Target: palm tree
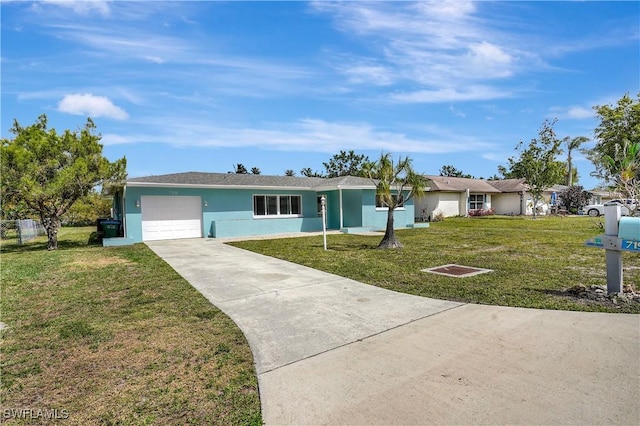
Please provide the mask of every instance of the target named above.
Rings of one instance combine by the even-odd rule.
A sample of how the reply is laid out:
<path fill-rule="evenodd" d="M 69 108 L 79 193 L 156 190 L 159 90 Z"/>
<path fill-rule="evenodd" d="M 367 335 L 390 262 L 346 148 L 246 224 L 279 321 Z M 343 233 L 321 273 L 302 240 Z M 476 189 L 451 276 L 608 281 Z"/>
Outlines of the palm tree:
<path fill-rule="evenodd" d="M 369 163 L 365 164 L 365 173 L 372 180 L 376 186 L 376 196 L 380 201 L 382 205 L 388 208 L 387 223 L 384 237 L 377 248 L 401 248 L 402 244 L 397 240 L 394 229 L 394 213 L 395 209 L 402 206 L 415 196 L 419 196 L 423 194 L 425 189 L 425 185 L 423 177 L 415 172 L 412 166 L 412 160 L 408 157 L 403 158 L 399 157 L 396 164 L 389 153 L 385 154 L 383 153 L 377 162 Z"/>
<path fill-rule="evenodd" d="M 589 140 L 588 138 L 583 136 L 573 138 L 565 137 L 563 141 L 567 148 L 567 164 L 568 168 L 567 179 L 567 185 L 572 187 L 573 181 L 573 170 L 572 157 L 571 155 L 574 150 L 578 149 L 581 145 Z"/>

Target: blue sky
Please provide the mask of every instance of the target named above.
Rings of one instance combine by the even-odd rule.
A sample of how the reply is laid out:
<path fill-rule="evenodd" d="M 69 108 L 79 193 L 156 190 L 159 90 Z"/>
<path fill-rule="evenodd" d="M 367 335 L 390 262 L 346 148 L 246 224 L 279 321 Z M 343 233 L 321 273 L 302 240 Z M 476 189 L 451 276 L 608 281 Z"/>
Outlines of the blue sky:
<path fill-rule="evenodd" d="M 47 114 L 50 126 L 59 130 L 80 128 L 91 115 L 103 137 L 104 154 L 112 160 L 127 156 L 129 177 L 190 171 L 229 172 L 236 163 L 259 168 L 263 174 L 283 175 L 286 169 L 324 171 L 322 163 L 341 150 L 354 150 L 375 159 L 382 151 L 412 157 L 417 171 L 436 175 L 442 165 L 452 165 L 469 174 L 486 177 L 496 174 L 498 165 L 506 165 L 518 142 L 533 139 L 544 120 L 558 118 L 555 128 L 559 137 L 592 136 L 597 123 L 592 106 L 614 103 L 626 93 L 634 95 L 640 91 L 640 2 L 425 1 L 421 2 L 189 2 L 53 1 L 27 2 L 2 0 L 1 136 L 7 138 L 14 118 L 24 125 L 32 124 L 40 114 Z M 592 165 L 578 154 L 575 159 L 582 185 L 591 188 L 599 182 L 589 177 Z"/>

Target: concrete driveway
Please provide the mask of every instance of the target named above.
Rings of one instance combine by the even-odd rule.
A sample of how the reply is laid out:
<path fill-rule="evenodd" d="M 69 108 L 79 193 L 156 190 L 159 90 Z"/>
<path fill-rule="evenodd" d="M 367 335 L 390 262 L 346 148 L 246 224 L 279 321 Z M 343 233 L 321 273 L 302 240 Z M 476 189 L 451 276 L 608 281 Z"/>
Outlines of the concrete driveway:
<path fill-rule="evenodd" d="M 464 304 L 405 295 L 228 246 L 209 239 L 148 242 L 148 246 L 213 303 L 233 319 L 243 331 L 253 352 L 259 382 L 263 420 L 267 425 L 392 424 L 640 424 L 640 316 L 634 315 L 567 312 Z"/>

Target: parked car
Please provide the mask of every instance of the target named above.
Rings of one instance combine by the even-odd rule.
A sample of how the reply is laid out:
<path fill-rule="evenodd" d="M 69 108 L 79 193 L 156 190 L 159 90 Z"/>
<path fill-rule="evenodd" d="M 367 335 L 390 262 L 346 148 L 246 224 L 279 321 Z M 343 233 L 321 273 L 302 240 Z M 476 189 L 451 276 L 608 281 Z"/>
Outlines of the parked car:
<path fill-rule="evenodd" d="M 610 205 L 621 205 L 621 214 L 624 216 L 628 216 L 633 209 L 634 211 L 636 206 L 633 201 L 629 199 L 623 200 L 616 199 L 607 202 L 603 204 L 593 204 L 583 207 L 582 211 L 588 215 L 592 217 L 596 217 L 604 215 L 604 207 Z M 638 214 L 637 210 L 635 214 Z"/>

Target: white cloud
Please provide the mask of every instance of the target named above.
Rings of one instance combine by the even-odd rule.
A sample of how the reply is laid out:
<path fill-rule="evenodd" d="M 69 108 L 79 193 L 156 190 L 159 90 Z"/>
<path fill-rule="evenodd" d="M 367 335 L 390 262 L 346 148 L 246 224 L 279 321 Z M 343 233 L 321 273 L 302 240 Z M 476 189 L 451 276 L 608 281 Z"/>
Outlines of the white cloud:
<path fill-rule="evenodd" d="M 556 106 L 550 108 L 550 116 L 561 119 L 574 119 L 579 120 L 586 119 L 590 119 L 595 117 L 594 111 L 590 108 L 586 108 L 581 106 L 561 107 Z"/>
<path fill-rule="evenodd" d="M 317 2 L 313 4 L 318 11 L 331 14 L 340 30 L 360 37 L 368 48 L 378 49 L 380 57 L 374 69 L 361 66 L 366 59 L 354 60 L 335 68 L 347 76 L 350 83 L 380 85 L 380 75 L 389 76 L 384 82 L 389 85 L 419 85 L 410 96 L 393 96 L 397 101 L 418 102 L 439 102 L 493 99 L 504 96 L 508 90 L 497 89 L 497 82 L 512 78 L 519 73 L 541 68 L 543 64 L 535 50 L 517 32 L 509 32 L 509 26 L 500 21 L 498 25 L 479 9 L 485 7 L 480 3 L 469 1 L 436 0 L 412 3 L 386 2 Z M 469 90 L 468 86 L 482 86 L 489 90 Z"/>
<path fill-rule="evenodd" d="M 364 83 L 373 84 L 379 86 L 385 86 L 393 84 L 395 79 L 393 75 L 393 71 L 387 67 L 373 63 L 369 63 L 364 60 L 362 63 L 349 65 L 337 68 L 342 72 L 348 76 L 350 82 L 358 84 Z"/>
<path fill-rule="evenodd" d="M 77 14 L 85 16 L 90 14 L 95 11 L 96 12 L 103 16 L 109 16 L 111 12 L 109 5 L 109 1 L 95 0 L 40 0 L 39 4 L 48 4 L 71 10 Z M 37 3 L 35 7 L 38 7 Z"/>
<path fill-rule="evenodd" d="M 511 65 L 514 59 L 500 47 L 484 41 L 483 42 L 474 44 L 470 46 L 468 55 L 472 72 L 479 72 L 488 78 L 507 77 L 512 75 Z"/>
<path fill-rule="evenodd" d="M 487 86 L 470 86 L 462 89 L 452 88 L 444 88 L 432 90 L 428 89 L 411 92 L 401 92 L 391 95 L 391 99 L 398 102 L 415 103 L 432 103 L 453 102 L 472 101 L 493 99 L 506 98 L 511 97 L 512 93 Z"/>
<path fill-rule="evenodd" d="M 477 151 L 482 152 L 494 146 L 471 136 L 453 134 L 450 130 L 433 127 L 423 127 L 412 135 L 394 131 L 383 130 L 365 122 L 331 122 L 313 118 L 301 119 L 293 122 L 271 123 L 260 128 L 248 128 L 220 126 L 192 118 L 182 118 L 172 117 L 172 119 L 156 118 L 140 124 L 141 128 L 150 128 L 157 129 L 157 134 L 124 136 L 112 134 L 103 136 L 103 141 L 106 145 L 132 143 L 161 143 L 177 146 L 189 146 L 219 148 L 251 148 L 292 152 L 311 152 L 334 153 L 342 150 L 381 151 L 399 153 L 430 153 L 434 154 Z"/>
<path fill-rule="evenodd" d="M 580 119 L 593 118 L 595 115 L 593 110 L 585 108 L 579 107 L 571 107 L 573 108 L 569 108 L 567 112 L 568 118 Z"/>
<path fill-rule="evenodd" d="M 58 104 L 58 111 L 78 115 L 87 115 L 93 117 L 106 117 L 118 120 L 124 120 L 129 117 L 126 111 L 119 107 L 113 104 L 111 100 L 106 97 L 96 96 L 90 93 L 85 93 L 81 94 L 67 94 Z"/>

